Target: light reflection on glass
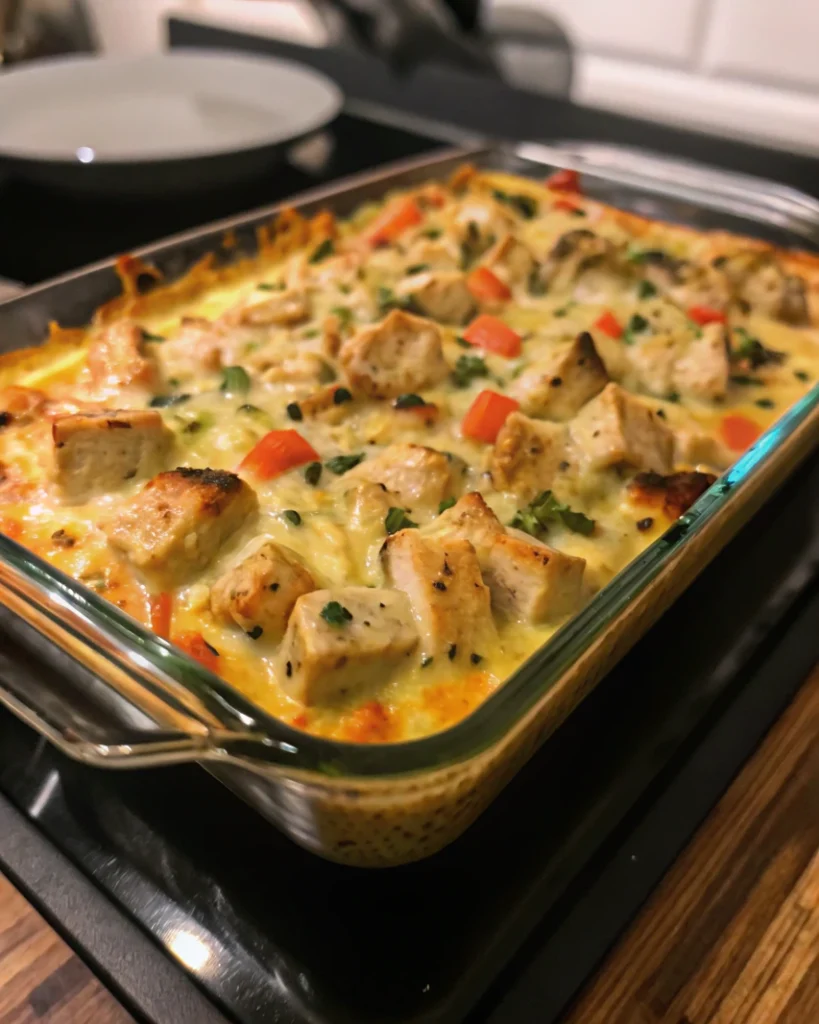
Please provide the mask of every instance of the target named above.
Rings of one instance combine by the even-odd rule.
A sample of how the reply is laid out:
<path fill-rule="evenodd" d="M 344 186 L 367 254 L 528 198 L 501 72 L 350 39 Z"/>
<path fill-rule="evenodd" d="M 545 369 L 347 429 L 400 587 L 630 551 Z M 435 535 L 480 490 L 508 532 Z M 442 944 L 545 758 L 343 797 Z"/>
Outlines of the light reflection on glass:
<path fill-rule="evenodd" d="M 95 152 L 91 147 L 81 146 L 76 151 L 76 156 L 79 162 L 86 164 L 93 162 L 95 158 Z"/>
<path fill-rule="evenodd" d="M 210 959 L 211 952 L 207 944 L 189 930 L 179 929 L 168 940 L 168 948 L 180 961 L 183 965 L 193 971 L 200 971 Z"/>

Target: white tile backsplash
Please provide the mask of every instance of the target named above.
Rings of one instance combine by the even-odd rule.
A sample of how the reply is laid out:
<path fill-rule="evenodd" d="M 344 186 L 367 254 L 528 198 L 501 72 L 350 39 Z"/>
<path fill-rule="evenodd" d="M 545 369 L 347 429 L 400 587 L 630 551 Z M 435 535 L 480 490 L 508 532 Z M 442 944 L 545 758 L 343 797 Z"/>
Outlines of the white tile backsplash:
<path fill-rule="evenodd" d="M 714 0 L 705 37 L 702 66 L 707 71 L 739 76 L 752 81 L 765 80 L 819 90 L 819 0 Z"/>
<path fill-rule="evenodd" d="M 506 7 L 536 9 L 554 16 L 578 48 L 604 53 L 627 53 L 664 62 L 687 63 L 695 59 L 700 21 L 710 0 L 488 0 L 487 7 L 489 11 L 487 17 L 491 19 L 491 11 Z"/>

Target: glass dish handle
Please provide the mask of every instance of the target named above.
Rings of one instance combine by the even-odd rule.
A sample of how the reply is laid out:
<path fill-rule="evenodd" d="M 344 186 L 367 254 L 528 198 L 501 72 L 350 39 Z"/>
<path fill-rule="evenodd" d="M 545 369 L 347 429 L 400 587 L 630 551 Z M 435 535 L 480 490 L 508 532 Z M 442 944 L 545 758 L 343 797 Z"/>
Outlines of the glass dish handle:
<path fill-rule="evenodd" d="M 597 174 L 611 181 L 666 195 L 671 191 L 680 198 L 686 198 L 701 205 L 733 212 L 740 216 L 761 219 L 796 232 L 815 242 L 819 241 L 819 200 L 790 187 L 765 179 L 641 149 L 611 144 L 568 140 L 551 143 L 525 142 L 515 147 L 515 152 L 522 158 L 569 168 L 592 175 Z"/>

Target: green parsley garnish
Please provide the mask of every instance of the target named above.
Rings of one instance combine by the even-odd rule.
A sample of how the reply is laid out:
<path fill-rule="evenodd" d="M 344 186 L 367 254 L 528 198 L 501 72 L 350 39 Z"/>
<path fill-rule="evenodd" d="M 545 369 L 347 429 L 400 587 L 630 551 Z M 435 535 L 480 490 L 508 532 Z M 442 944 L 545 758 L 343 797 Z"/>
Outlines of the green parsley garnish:
<path fill-rule="evenodd" d="M 385 530 L 387 534 L 391 535 L 403 529 L 417 528 L 418 524 L 409 519 L 404 508 L 397 507 L 390 507 L 384 521 Z"/>
<path fill-rule="evenodd" d="M 149 332 L 143 328 L 142 333 L 143 340 L 147 342 L 153 342 L 160 343 L 165 341 L 166 339 L 164 336 L 157 334 Z"/>
<path fill-rule="evenodd" d="M 161 395 L 157 395 L 152 397 L 149 402 L 150 408 L 165 408 L 175 406 L 185 402 L 191 398 L 191 395 L 187 393 L 177 393 L 179 394 Z"/>
<path fill-rule="evenodd" d="M 622 338 L 623 342 L 628 345 L 634 344 L 635 340 L 635 335 L 643 333 L 650 329 L 650 325 L 648 320 L 640 314 L 634 314 L 630 319 Z"/>
<path fill-rule="evenodd" d="M 428 667 L 432 664 L 434 659 L 433 656 L 428 655 L 424 655 L 422 658 L 420 668 L 424 669 Z"/>
<path fill-rule="evenodd" d="M 344 306 L 336 306 L 331 309 L 331 313 L 337 317 L 341 328 L 345 329 L 351 326 L 353 322 L 353 315 L 352 310 Z"/>
<path fill-rule="evenodd" d="M 339 455 L 331 458 L 325 462 L 326 468 L 336 475 L 343 475 L 363 461 L 365 457 L 364 453 L 346 455 Z"/>
<path fill-rule="evenodd" d="M 300 406 L 297 402 L 291 402 L 286 407 L 286 413 L 289 419 L 298 422 L 303 420 L 303 413 Z"/>
<path fill-rule="evenodd" d="M 314 264 L 319 263 L 335 253 L 335 246 L 334 242 L 331 238 L 327 238 L 318 245 L 309 258 L 309 263 Z"/>
<path fill-rule="evenodd" d="M 247 631 L 246 635 L 251 639 L 255 640 L 261 637 L 263 633 L 263 628 L 259 625 L 255 625 L 251 630 Z"/>
<path fill-rule="evenodd" d="M 338 628 L 346 626 L 354 618 L 351 612 L 337 601 L 330 601 L 321 610 L 320 614 L 327 624 Z"/>
<path fill-rule="evenodd" d="M 536 297 L 545 295 L 547 291 L 547 287 L 545 282 L 541 276 L 539 267 L 534 267 L 529 274 L 527 282 L 527 291 L 531 296 Z"/>
<path fill-rule="evenodd" d="M 647 280 L 641 280 L 638 285 L 638 299 L 645 300 L 653 298 L 657 295 L 657 289 L 654 284 Z"/>
<path fill-rule="evenodd" d="M 285 285 L 284 282 L 268 283 L 270 282 L 261 282 L 256 285 L 257 290 L 270 291 L 281 291 L 285 289 Z"/>
<path fill-rule="evenodd" d="M 315 461 L 310 463 L 305 469 L 304 476 L 307 483 L 312 486 L 316 486 L 321 478 L 323 468 L 320 462 Z"/>
<path fill-rule="evenodd" d="M 433 227 L 424 230 L 420 233 L 422 237 L 432 240 L 436 240 L 442 236 L 442 229 Z"/>
<path fill-rule="evenodd" d="M 438 511 L 439 515 L 451 508 L 456 504 L 456 500 L 454 497 L 450 497 L 441 501 L 439 504 Z"/>
<path fill-rule="evenodd" d="M 525 219 L 532 219 L 537 215 L 538 209 L 538 205 L 535 199 L 529 196 L 521 194 L 510 194 L 498 189 L 494 189 L 492 194 L 495 199 L 508 205 L 514 209 Z"/>
<path fill-rule="evenodd" d="M 755 405 L 761 408 L 766 409 L 771 409 L 775 407 L 775 403 L 772 399 L 768 398 L 761 398 L 755 401 Z"/>
<path fill-rule="evenodd" d="M 423 406 L 427 404 L 421 396 L 413 393 L 407 393 L 399 396 L 393 403 L 394 408 L 400 410 Z"/>
<path fill-rule="evenodd" d="M 489 376 L 489 371 L 483 358 L 475 355 L 463 355 L 458 358 L 451 376 L 454 387 L 465 388 L 475 379 Z"/>
<path fill-rule="evenodd" d="M 249 376 L 245 370 L 239 366 L 228 366 L 222 372 L 222 381 L 220 386 L 220 390 L 227 393 L 234 393 L 247 392 L 251 386 L 251 381 Z"/>
<path fill-rule="evenodd" d="M 407 267 L 405 273 L 408 275 L 412 275 L 420 273 L 429 270 L 429 264 L 425 263 L 418 263 Z"/>
<path fill-rule="evenodd" d="M 810 380 L 810 375 L 806 371 L 802 370 L 795 370 L 794 375 L 797 379 L 803 382 L 806 382 Z"/>
<path fill-rule="evenodd" d="M 300 526 L 302 522 L 302 516 L 295 510 L 289 509 L 283 511 L 283 515 L 286 520 L 294 526 Z"/>
<path fill-rule="evenodd" d="M 730 376 L 730 381 L 735 384 L 743 386 L 750 386 L 761 387 L 765 386 L 765 382 L 760 379 L 741 374 L 735 374 Z"/>
<path fill-rule="evenodd" d="M 509 525 L 538 538 L 551 524 L 560 523 L 573 532 L 589 536 L 594 532 L 596 522 L 580 512 L 572 509 L 568 504 L 560 503 L 550 491 L 543 492 L 527 506 L 516 513 Z"/>
<path fill-rule="evenodd" d="M 335 405 L 340 405 L 353 400 L 353 395 L 346 387 L 337 387 L 333 394 L 333 401 Z"/>
<path fill-rule="evenodd" d="M 759 339 L 754 337 L 743 327 L 737 327 L 734 332 L 740 340 L 740 344 L 732 353 L 732 360 L 746 362 L 751 370 L 755 370 L 765 365 L 772 364 L 781 364 L 786 358 L 786 353 L 776 350 L 766 348 Z"/>

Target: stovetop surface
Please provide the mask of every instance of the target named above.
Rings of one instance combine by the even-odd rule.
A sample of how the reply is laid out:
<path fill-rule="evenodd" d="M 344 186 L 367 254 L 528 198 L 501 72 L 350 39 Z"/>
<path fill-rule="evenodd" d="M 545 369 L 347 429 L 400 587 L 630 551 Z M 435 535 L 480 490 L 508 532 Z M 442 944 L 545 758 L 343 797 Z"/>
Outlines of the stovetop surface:
<path fill-rule="evenodd" d="M 428 862 L 388 872 L 362 872 L 327 864 L 295 847 L 199 769 L 190 767 L 138 773 L 103 773 L 69 762 L 5 712 L 0 714 L 0 791 L 48 843 L 53 844 L 185 970 L 228 1017 L 243 1024 L 276 1021 L 309 1024 L 420 1022 L 525 1020 L 526 992 L 540 992 L 538 1021 L 548 1024 L 639 901 L 623 907 L 610 891 L 585 919 L 576 914 L 645 819 L 655 815 L 653 837 L 674 853 L 709 804 L 663 802 L 678 774 L 744 695 L 763 691 L 774 716 L 819 653 L 819 637 L 804 629 L 783 655 L 788 633 L 816 604 L 811 571 L 818 531 L 815 516 L 819 460 L 814 458 L 741 534 L 627 658 L 616 668 L 460 841 Z M 393 126 L 374 126 L 345 113 L 325 135 L 327 159 L 310 170 L 288 163 L 245 187 L 156 204 L 71 198 L 15 181 L 0 185 L 0 213 L 16 244 L 0 247 L 0 275 L 30 283 L 168 234 L 287 196 L 322 181 L 440 146 L 437 140 Z M 768 719 L 742 719 L 724 734 L 750 743 Z M 663 866 L 645 867 L 633 852 L 624 867 L 648 886 Z M 591 919 L 580 939 L 559 941 Z M 507 962 L 535 928 L 512 968 Z M 721 785 L 713 757 L 715 794 Z"/>

